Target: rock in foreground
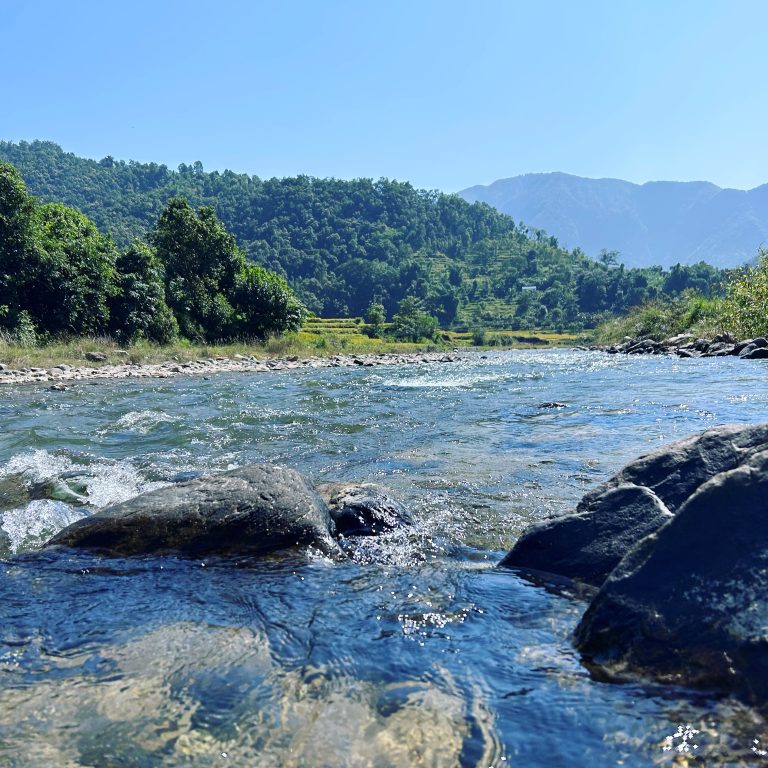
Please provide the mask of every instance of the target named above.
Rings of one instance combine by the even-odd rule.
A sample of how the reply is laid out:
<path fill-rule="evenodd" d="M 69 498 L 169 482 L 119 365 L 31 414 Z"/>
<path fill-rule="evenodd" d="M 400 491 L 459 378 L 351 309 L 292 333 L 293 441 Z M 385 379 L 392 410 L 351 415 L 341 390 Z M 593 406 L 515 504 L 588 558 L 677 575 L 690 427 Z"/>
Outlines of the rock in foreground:
<path fill-rule="evenodd" d="M 627 552 L 638 540 L 651 533 L 673 516 L 653 492 L 644 487 L 626 484 L 608 490 L 597 499 L 588 511 L 545 521 L 529 527 L 501 563 L 501 567 L 517 567 L 525 570 L 551 573 L 599 586 Z"/>
<path fill-rule="evenodd" d="M 733 469 L 768 447 L 768 424 L 754 426 L 734 425 L 719 426 L 671 444 L 637 459 L 582 499 L 575 513 L 536 524 L 528 528 L 500 565 L 557 574 L 599 587 L 634 544 L 669 521 L 671 517 L 702 484 L 719 474 Z"/>
<path fill-rule="evenodd" d="M 629 672 L 688 685 L 702 685 L 739 693 L 754 702 L 768 702 L 768 450 L 753 456 L 746 464 L 716 476 L 699 488 L 680 508 L 673 519 L 637 544 L 610 575 L 589 607 L 576 631 L 576 643 L 585 656 L 611 675 Z"/>
<path fill-rule="evenodd" d="M 199 556 L 215 554 L 260 555 L 291 548 L 312 546 L 330 556 L 342 556 L 333 536 L 336 528 L 325 504 L 298 471 L 275 465 L 250 465 L 216 475 L 197 479 L 149 492 L 80 520 L 61 531 L 45 546 L 62 546 L 92 550 L 119 556 L 175 553 L 187 556 Z"/>

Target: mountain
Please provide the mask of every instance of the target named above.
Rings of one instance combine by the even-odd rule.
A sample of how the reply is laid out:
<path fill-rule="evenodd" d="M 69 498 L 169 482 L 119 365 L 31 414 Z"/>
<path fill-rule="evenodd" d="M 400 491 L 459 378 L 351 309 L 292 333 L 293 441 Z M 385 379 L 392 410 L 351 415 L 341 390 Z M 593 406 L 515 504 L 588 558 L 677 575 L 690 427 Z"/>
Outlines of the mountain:
<path fill-rule="evenodd" d="M 570 252 L 542 230 L 525 228 L 485 203 L 470 203 L 458 196 L 416 189 L 408 183 L 390 180 L 314 178 L 307 176 L 265 179 L 228 170 L 206 172 L 199 162 L 172 170 L 162 164 L 118 161 L 109 156 L 99 160 L 80 158 L 53 143 L 39 141 L 14 143 L 0 141 L 0 160 L 15 166 L 31 193 L 43 201 L 60 202 L 84 212 L 121 249 L 153 228 L 170 197 L 185 197 L 194 208 L 209 205 L 251 261 L 283 276 L 309 309 L 323 317 L 362 317 L 372 303 L 381 303 L 390 318 L 406 298 L 416 299 L 447 328 L 587 328 L 606 316 L 651 299 L 676 295 L 690 287 L 706 294 L 717 290 L 722 276 L 706 263 L 670 269 L 626 269 L 609 258 L 595 261 L 576 248 Z"/>
<path fill-rule="evenodd" d="M 485 202 L 530 227 L 543 229 L 556 237 L 564 247 L 579 247 L 594 257 L 603 249 L 619 251 L 619 260 L 628 266 L 691 264 L 704 261 L 720 268 L 738 266 L 755 258 L 758 248 L 768 241 L 768 184 L 746 191 L 719 187 L 707 182 L 650 182 L 640 185 L 616 179 L 589 179 L 562 173 L 544 173 L 523 175 L 469 188 L 459 193 L 465 200 Z"/>

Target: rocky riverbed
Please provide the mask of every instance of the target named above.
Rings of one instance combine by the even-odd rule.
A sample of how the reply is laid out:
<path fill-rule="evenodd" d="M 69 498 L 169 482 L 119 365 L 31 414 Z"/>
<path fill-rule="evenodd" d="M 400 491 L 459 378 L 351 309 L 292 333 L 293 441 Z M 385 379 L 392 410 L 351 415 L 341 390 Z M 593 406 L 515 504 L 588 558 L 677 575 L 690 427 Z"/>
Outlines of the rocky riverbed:
<path fill-rule="evenodd" d="M 321 357 L 300 358 L 296 356 L 277 358 L 257 358 L 252 356 L 236 355 L 232 358 L 205 358 L 184 362 L 172 360 L 156 364 L 141 364 L 127 363 L 115 365 L 106 363 L 106 355 L 99 353 L 89 353 L 94 366 L 73 366 L 63 363 L 49 368 L 27 367 L 15 369 L 5 364 L 0 364 L 0 384 L 53 383 L 52 389 L 65 389 L 68 383 L 82 380 L 103 379 L 146 378 L 161 379 L 187 375 L 208 375 L 231 372 L 264 372 L 282 370 L 312 368 L 367 367 L 427 363 L 452 363 L 462 358 L 458 352 L 421 352 L 404 354 L 374 354 L 354 355 L 350 354 Z"/>

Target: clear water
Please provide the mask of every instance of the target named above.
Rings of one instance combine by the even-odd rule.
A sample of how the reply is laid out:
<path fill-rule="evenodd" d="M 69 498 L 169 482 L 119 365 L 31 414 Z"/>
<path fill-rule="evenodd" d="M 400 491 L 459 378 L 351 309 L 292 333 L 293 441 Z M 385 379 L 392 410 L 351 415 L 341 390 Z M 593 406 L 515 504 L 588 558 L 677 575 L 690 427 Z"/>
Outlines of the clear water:
<path fill-rule="evenodd" d="M 759 716 L 737 704 L 694 692 L 644 684 L 616 685 L 592 680 L 569 640 L 585 604 L 493 567 L 530 521 L 572 508 L 584 492 L 642 452 L 717 423 L 762 421 L 768 412 L 768 366 L 760 362 L 625 357 L 575 351 L 511 351 L 443 365 L 353 369 L 326 369 L 159 380 L 82 383 L 63 393 L 29 386 L 0 389 L 0 501 L 4 499 L 3 524 L 17 553 L 0 564 L 0 766 L 549 766 L 668 765 L 687 756 L 675 748 L 698 743 L 693 764 L 757 765 L 768 734 Z M 12 491 L 55 477 L 78 483 L 96 508 L 193 473 L 267 461 L 295 466 L 315 481 L 370 480 L 387 485 L 414 511 L 416 528 L 365 542 L 353 563 L 301 559 L 257 564 L 223 560 L 191 561 L 167 557 L 117 559 L 36 551 L 42 541 L 89 509 L 43 498 L 12 503 Z M 560 410 L 540 410 L 539 403 L 555 400 L 569 403 Z M 678 726 L 689 724 L 700 734 L 673 738 Z"/>

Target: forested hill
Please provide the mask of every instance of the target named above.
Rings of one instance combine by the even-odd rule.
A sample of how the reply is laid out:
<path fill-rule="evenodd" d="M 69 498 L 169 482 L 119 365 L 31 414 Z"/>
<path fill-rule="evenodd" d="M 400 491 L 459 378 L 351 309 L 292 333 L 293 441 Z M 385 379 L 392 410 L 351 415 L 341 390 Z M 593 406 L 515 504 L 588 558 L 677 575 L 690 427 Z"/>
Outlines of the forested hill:
<path fill-rule="evenodd" d="M 675 292 L 693 286 L 706 291 L 718 275 L 705 265 L 666 273 L 659 269 L 625 270 L 608 257 L 596 263 L 577 249 L 569 253 L 543 232 L 517 227 L 510 217 L 483 203 L 469 203 L 457 196 L 417 190 L 407 183 L 392 181 L 318 179 L 305 176 L 266 180 L 230 171 L 206 173 L 200 164 L 182 165 L 175 171 L 155 163 L 121 162 L 108 157 L 98 161 L 79 158 L 50 142 L 17 143 L 0 142 L 0 159 L 18 168 L 31 193 L 46 201 L 58 201 L 81 210 L 122 247 L 151 229 L 169 198 L 182 196 L 194 206 L 210 205 L 252 261 L 285 275 L 308 308 L 324 316 L 362 315 L 373 299 L 381 300 L 390 316 L 406 295 L 422 299 L 424 308 L 436 314 L 442 324 L 520 327 L 545 326 L 575 327 L 588 325 L 604 312 L 617 312 L 662 292 Z"/>

